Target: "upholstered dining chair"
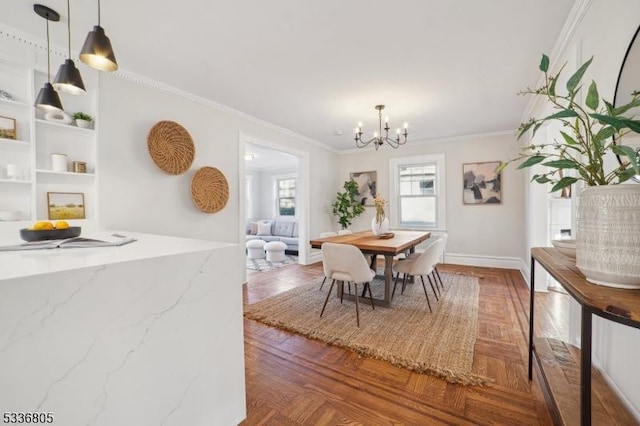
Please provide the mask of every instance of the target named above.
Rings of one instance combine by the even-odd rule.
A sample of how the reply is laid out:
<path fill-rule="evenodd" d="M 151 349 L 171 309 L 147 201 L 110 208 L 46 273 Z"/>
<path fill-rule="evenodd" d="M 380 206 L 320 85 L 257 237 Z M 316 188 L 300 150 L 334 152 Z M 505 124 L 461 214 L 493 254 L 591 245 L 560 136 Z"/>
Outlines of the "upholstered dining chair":
<path fill-rule="evenodd" d="M 438 270 L 437 265 L 440 261 L 440 260 L 444 261 L 444 256 L 447 242 L 448 238 L 448 233 L 444 233 L 441 238 L 442 240 L 440 244 L 440 251 L 438 255 L 438 260 L 434 266 L 434 274 L 435 272 L 434 278 L 434 280 L 436 275 L 440 283 L 442 290 L 444 290 L 444 285 Z"/>
<path fill-rule="evenodd" d="M 355 287 L 354 293 L 356 310 L 357 326 L 359 326 L 359 307 L 358 284 L 363 284 L 364 288 L 363 295 L 368 288 L 372 309 L 375 310 L 370 284 L 375 276 L 375 271 L 370 269 L 365 257 L 359 249 L 353 245 L 332 243 L 327 242 L 322 244 L 321 251 L 322 249 L 323 264 L 327 264 L 326 269 L 332 282 L 319 317 L 322 317 L 328 301 L 336 281 L 342 286 L 340 294 L 344 295 L 344 282 L 353 282 Z"/>
<path fill-rule="evenodd" d="M 432 311 L 424 279 L 425 274 L 433 291 L 437 301 L 438 295 L 431 279 L 432 272 L 439 254 L 439 250 L 441 239 L 434 240 L 422 253 L 408 258 L 399 260 L 394 266 L 394 270 L 396 274 L 394 286 L 392 293 L 392 297 L 394 296 L 400 274 L 403 274 L 402 293 L 404 293 L 408 277 L 420 277 L 427 302 L 430 312 Z"/>
<path fill-rule="evenodd" d="M 324 276 L 321 286 L 319 290 L 321 291 L 325 282 L 330 275 L 330 273 L 327 269 L 327 266 L 325 262 L 323 262 Z M 328 231 L 326 232 L 321 232 L 319 235 L 320 238 L 326 238 L 336 236 L 339 234 L 337 233 L 332 231 Z"/>

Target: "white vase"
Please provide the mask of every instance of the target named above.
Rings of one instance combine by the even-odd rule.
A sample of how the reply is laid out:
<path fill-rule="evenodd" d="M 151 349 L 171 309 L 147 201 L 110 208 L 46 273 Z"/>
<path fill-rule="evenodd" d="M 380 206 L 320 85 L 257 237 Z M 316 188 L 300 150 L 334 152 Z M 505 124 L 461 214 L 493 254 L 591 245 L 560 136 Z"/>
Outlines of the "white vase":
<path fill-rule="evenodd" d="M 371 225 L 372 230 L 374 235 L 379 235 L 384 234 L 389 232 L 389 221 L 387 217 L 384 218 L 381 223 L 377 222 L 375 216 L 372 220 Z"/>
<path fill-rule="evenodd" d="M 78 127 L 86 129 L 90 129 L 91 127 L 91 121 L 86 120 L 82 119 L 75 119 L 76 125 Z"/>
<path fill-rule="evenodd" d="M 640 185 L 634 184 L 615 185 L 587 187 L 578 195 L 576 221 L 576 265 L 589 282 L 605 286 L 629 289 L 640 289 Z"/>

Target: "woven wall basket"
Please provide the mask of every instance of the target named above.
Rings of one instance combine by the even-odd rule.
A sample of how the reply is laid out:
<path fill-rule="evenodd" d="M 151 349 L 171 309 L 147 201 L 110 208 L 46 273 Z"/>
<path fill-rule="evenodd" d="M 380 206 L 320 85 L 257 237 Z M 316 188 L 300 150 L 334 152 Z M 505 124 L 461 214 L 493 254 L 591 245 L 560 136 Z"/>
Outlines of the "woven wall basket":
<path fill-rule="evenodd" d="M 178 123 L 171 121 L 160 121 L 152 127 L 148 135 L 147 141 L 149 153 L 155 164 L 162 170 L 171 175 L 179 175 L 185 173 L 193 163 L 195 155 L 195 149 L 193 141 L 187 130 Z"/>
<path fill-rule="evenodd" d="M 225 207 L 229 197 L 229 190 L 228 183 L 224 175 L 217 168 L 209 167 L 202 167 L 194 175 L 191 182 L 191 194 L 194 204 L 201 210 L 207 213 L 214 213 L 219 211 Z"/>

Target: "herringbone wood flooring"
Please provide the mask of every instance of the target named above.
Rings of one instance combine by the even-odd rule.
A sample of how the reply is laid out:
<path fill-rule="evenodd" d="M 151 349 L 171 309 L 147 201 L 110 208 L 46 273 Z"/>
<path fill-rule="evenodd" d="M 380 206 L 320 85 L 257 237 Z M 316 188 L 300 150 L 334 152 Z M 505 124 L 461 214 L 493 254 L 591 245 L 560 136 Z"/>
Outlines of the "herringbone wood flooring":
<path fill-rule="evenodd" d="M 269 327 L 253 321 L 245 320 L 245 349 L 247 400 L 247 418 L 243 425 L 429 425 L 445 424 L 466 425 L 542 425 L 553 424 L 536 377 L 532 383 L 527 380 L 527 340 L 528 290 L 518 270 L 441 265 L 442 272 L 474 274 L 480 278 L 479 313 L 479 333 L 475 348 L 474 371 L 496 380 L 490 387 L 461 387 L 427 375 L 416 374 L 381 361 L 363 358 L 346 350 Z M 293 265 L 270 272 L 250 273 L 244 292 L 244 302 L 250 304 L 306 282 L 321 282 L 323 275 L 321 263 L 308 266 Z M 566 310 L 566 296 L 554 293 L 537 298 L 536 326 L 552 336 L 563 337 L 564 330 L 557 320 Z"/>

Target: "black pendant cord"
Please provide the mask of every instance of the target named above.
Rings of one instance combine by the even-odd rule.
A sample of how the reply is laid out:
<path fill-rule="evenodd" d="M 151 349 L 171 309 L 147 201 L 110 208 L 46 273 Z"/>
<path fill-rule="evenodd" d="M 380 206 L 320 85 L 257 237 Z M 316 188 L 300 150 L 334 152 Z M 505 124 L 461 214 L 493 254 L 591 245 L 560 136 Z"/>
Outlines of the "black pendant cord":
<path fill-rule="evenodd" d="M 50 50 L 49 45 L 50 47 L 49 32 L 49 21 L 50 20 L 46 19 L 47 43 L 47 78 L 49 83 L 51 83 L 50 74 Z"/>
<path fill-rule="evenodd" d="M 101 11 L 100 0 L 98 0 L 98 26 L 101 26 L 101 19 L 100 21 L 101 15 Z"/>
<path fill-rule="evenodd" d="M 70 19 L 70 0 L 67 0 L 67 7 L 68 15 L 67 13 L 68 29 L 68 58 L 71 59 L 71 46 Z"/>

